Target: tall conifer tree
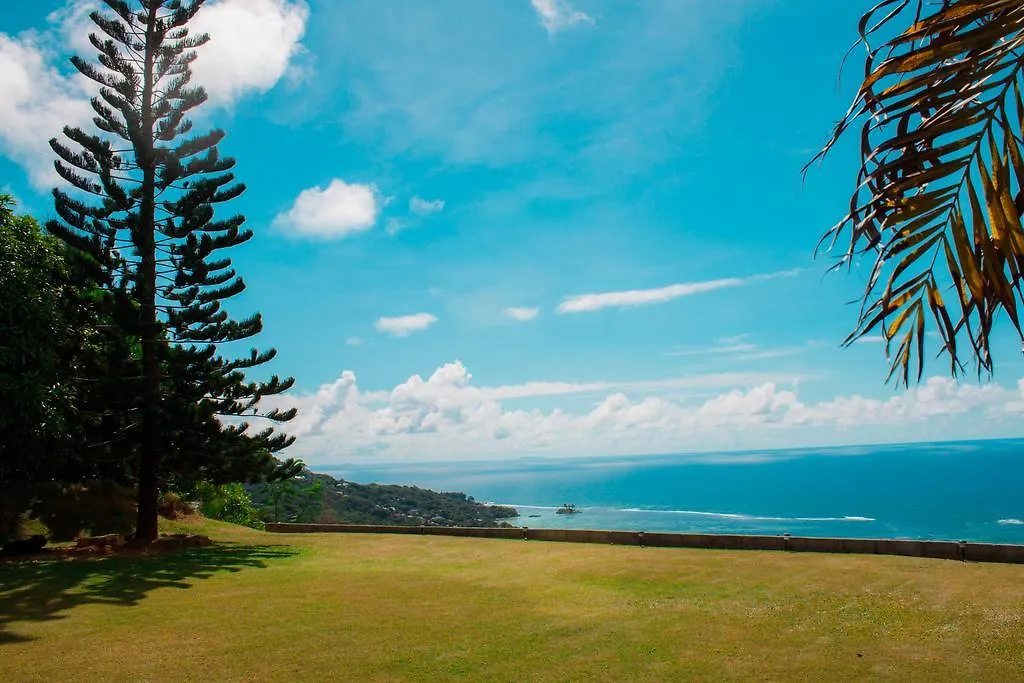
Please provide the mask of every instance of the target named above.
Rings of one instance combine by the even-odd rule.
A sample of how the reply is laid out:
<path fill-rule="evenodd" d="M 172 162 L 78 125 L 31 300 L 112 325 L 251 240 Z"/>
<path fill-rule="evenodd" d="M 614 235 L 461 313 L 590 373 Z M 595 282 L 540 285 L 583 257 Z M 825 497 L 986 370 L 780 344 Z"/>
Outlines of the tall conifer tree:
<path fill-rule="evenodd" d="M 192 86 L 190 65 L 209 36 L 190 36 L 187 26 L 205 0 L 103 0 L 114 15 L 93 12 L 90 17 L 102 33 L 89 36 L 98 53 L 98 66 L 77 56 L 71 60 L 78 71 L 101 86 L 92 103 L 98 135 L 70 127 L 63 130 L 69 143 L 55 139 L 49 143 L 59 157 L 55 169 L 77 192 L 53 191 L 58 219 L 47 224 L 50 232 L 90 255 L 108 275 L 107 286 L 119 301 L 125 333 L 138 338 L 142 375 L 132 389 L 138 398 L 138 447 L 134 465 L 138 487 L 137 540 L 146 541 L 157 537 L 158 487 L 168 477 L 251 479 L 292 473 L 298 466 L 292 460 L 279 465 L 270 455 L 288 446 L 294 440 L 269 428 L 253 433 L 245 423 L 222 424 L 218 416 L 253 416 L 281 423 L 294 417 L 295 410 L 259 412 L 260 398 L 287 390 L 294 381 L 275 376 L 265 383 L 246 381 L 243 371 L 271 360 L 277 352 L 252 350 L 248 357 L 230 361 L 219 356 L 216 345 L 251 338 L 263 329 L 259 313 L 240 321 L 231 320 L 220 304 L 246 287 L 220 252 L 252 238 L 240 215 L 217 220 L 213 206 L 238 197 L 246 189 L 232 175 L 233 159 L 220 157 L 217 146 L 224 136 L 223 130 L 190 136 L 192 125 L 186 115 L 208 98 L 201 87 Z"/>

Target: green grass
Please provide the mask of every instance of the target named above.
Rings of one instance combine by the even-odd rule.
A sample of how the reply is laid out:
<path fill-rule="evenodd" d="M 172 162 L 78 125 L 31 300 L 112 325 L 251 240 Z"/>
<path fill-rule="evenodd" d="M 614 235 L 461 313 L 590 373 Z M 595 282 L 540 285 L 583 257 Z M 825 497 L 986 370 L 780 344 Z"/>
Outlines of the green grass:
<path fill-rule="evenodd" d="M 425 680 L 452 679 L 509 681 L 730 680 L 1020 680 L 1024 665 L 1024 567 L 891 557 L 668 549 L 399 535 L 275 535 L 205 521 L 194 529 L 222 541 L 218 545 L 159 557 L 0 564 L 0 680 Z"/>

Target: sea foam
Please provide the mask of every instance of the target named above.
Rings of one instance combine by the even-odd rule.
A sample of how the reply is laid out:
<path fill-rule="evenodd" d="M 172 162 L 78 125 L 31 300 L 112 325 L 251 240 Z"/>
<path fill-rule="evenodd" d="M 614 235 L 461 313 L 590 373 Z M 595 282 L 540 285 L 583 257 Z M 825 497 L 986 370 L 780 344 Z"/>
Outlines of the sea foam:
<path fill-rule="evenodd" d="M 640 508 L 632 507 L 628 508 L 592 507 L 577 506 L 576 510 L 583 511 L 589 510 L 647 514 L 658 514 L 688 516 L 739 521 L 770 522 L 876 522 L 875 518 L 864 516 L 821 517 L 801 517 L 761 516 L 738 513 L 726 513 L 690 510 L 673 510 Z M 522 505 L 506 503 L 501 503 L 510 507 L 529 510 L 556 510 L 560 508 L 552 506 Z"/>
<path fill-rule="evenodd" d="M 762 516 L 737 513 L 723 513 L 687 510 L 666 510 L 635 508 L 624 508 L 622 512 L 669 514 L 747 521 L 796 522 L 875 522 L 875 518 L 860 516 L 826 517 L 794 517 L 772 516 Z"/>

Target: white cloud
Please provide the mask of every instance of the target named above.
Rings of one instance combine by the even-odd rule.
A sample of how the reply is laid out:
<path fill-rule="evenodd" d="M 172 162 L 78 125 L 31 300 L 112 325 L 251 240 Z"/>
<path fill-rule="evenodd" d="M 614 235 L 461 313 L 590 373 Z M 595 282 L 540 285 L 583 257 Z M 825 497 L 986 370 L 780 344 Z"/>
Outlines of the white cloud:
<path fill-rule="evenodd" d="M 396 337 L 404 337 L 414 332 L 425 330 L 438 321 L 438 318 L 431 314 L 422 312 L 417 314 L 394 317 L 381 317 L 375 324 L 376 329 Z"/>
<path fill-rule="evenodd" d="M 348 337 L 345 342 L 347 346 L 351 346 L 355 347 L 364 344 L 364 340 L 360 338 L 356 337 Z"/>
<path fill-rule="evenodd" d="M 518 321 L 528 321 L 536 318 L 539 314 L 539 309 L 534 307 L 510 307 L 503 310 L 504 315 Z"/>
<path fill-rule="evenodd" d="M 579 394 L 594 394 L 612 391 L 622 391 L 639 394 L 687 390 L 705 390 L 737 385 L 747 385 L 761 382 L 780 381 L 795 381 L 796 378 L 787 378 L 778 373 L 709 373 L 653 380 L 629 381 L 562 382 L 554 381 L 529 382 L 521 384 L 481 388 L 482 394 L 495 400 Z"/>
<path fill-rule="evenodd" d="M 415 195 L 410 201 L 409 208 L 412 213 L 419 215 L 427 215 L 441 212 L 445 206 L 445 201 L 440 199 L 432 200 L 426 200 Z"/>
<path fill-rule="evenodd" d="M 309 15 L 309 6 L 302 0 L 221 0 L 205 5 L 188 26 L 194 35 L 209 33 L 210 41 L 197 51 L 197 58 L 193 65 L 194 81 L 206 88 L 211 102 L 229 107 L 245 94 L 252 92 L 262 93 L 271 89 L 283 78 L 303 50 L 301 42 Z"/>
<path fill-rule="evenodd" d="M 727 355 L 758 352 L 759 346 L 745 340 L 751 335 L 745 334 L 719 338 L 714 341 L 713 345 L 703 348 L 677 349 L 664 354 L 668 356 L 688 356 Z"/>
<path fill-rule="evenodd" d="M 664 354 L 668 356 L 700 356 L 706 359 L 730 362 L 771 359 L 803 354 L 811 350 L 828 346 L 828 343 L 821 340 L 809 340 L 805 344 L 772 348 L 764 348 L 747 340 L 751 335 L 745 334 L 715 339 L 713 345 L 703 348 L 677 349 Z"/>
<path fill-rule="evenodd" d="M 31 35 L 15 37 L 0 33 L 0 146 L 0 151 L 25 168 L 33 185 L 41 189 L 53 186 L 59 179 L 53 168 L 54 155 L 47 144 L 49 139 L 59 136 L 63 126 L 85 126 L 88 122 L 92 111 L 88 101 L 88 91 L 84 78 L 65 76 L 52 67 L 53 55 L 38 37 Z"/>
<path fill-rule="evenodd" d="M 372 450 L 374 460 L 460 460 L 532 454 L 566 456 L 620 455 L 734 447 L 761 448 L 856 441 L 859 437 L 869 442 L 908 426 L 938 438 L 951 435 L 949 424 L 959 415 L 967 425 L 1002 419 L 1011 426 L 1024 410 L 1024 380 L 1012 390 L 998 385 L 968 385 L 936 377 L 917 387 L 883 400 L 844 395 L 817 402 L 803 402 L 794 384 L 751 375 L 708 375 L 649 381 L 580 383 L 549 381 L 492 387 L 473 385 L 473 375 L 457 360 L 438 368 L 426 379 L 416 374 L 388 391 L 361 392 L 354 373 L 347 371 L 312 395 L 273 398 L 282 405 L 296 405 L 301 413 L 288 430 L 300 437 L 294 454 L 312 463 L 351 462 Z M 517 399 L 601 392 L 604 397 L 582 409 L 511 409 L 502 402 Z M 652 393 L 678 386 L 717 387 L 719 392 L 711 397 L 682 399 Z"/>
<path fill-rule="evenodd" d="M 582 11 L 575 10 L 567 0 L 531 0 L 531 4 L 539 16 L 542 26 L 550 33 L 554 33 L 560 30 L 582 23 L 593 25 L 594 20 Z"/>
<path fill-rule="evenodd" d="M 61 181 L 53 170 L 54 156 L 48 145 L 48 139 L 59 136 L 64 125 L 89 129 L 93 113 L 88 101 L 98 86 L 67 67 L 66 54 L 75 53 L 92 62 L 97 52 L 88 41 L 89 32 L 99 32 L 87 15 L 102 6 L 94 0 L 72 0 L 47 16 L 47 27 L 13 36 L 0 32 L 0 143 L 0 152 L 25 168 L 33 185 L 43 190 Z M 209 32 L 211 41 L 198 51 L 194 81 L 207 87 L 212 103 L 229 106 L 246 93 L 267 91 L 285 76 L 302 50 L 301 41 L 309 11 L 303 0 L 216 0 L 205 5 L 189 25 L 193 33 Z"/>
<path fill-rule="evenodd" d="M 862 344 L 885 343 L 885 338 L 881 335 L 867 335 L 859 337 L 852 343 L 858 344 Z"/>
<path fill-rule="evenodd" d="M 289 210 L 276 216 L 273 222 L 275 226 L 300 236 L 327 238 L 340 238 L 369 229 L 376 223 L 379 211 L 379 194 L 375 185 L 361 184 L 350 184 L 335 178 L 325 189 L 318 186 L 304 190 L 298 196 Z"/>
<path fill-rule="evenodd" d="M 753 422 L 776 422 L 784 419 L 788 409 L 799 403 L 794 392 L 780 389 L 773 383 L 767 383 L 746 390 L 736 389 L 711 399 L 704 403 L 697 411 L 703 424 L 739 424 Z"/>
<path fill-rule="evenodd" d="M 629 381 L 609 381 L 605 380 L 584 382 L 548 381 L 531 381 L 518 384 L 494 386 L 472 387 L 473 395 L 489 400 L 512 400 L 541 397 L 569 396 L 605 394 L 611 391 L 626 391 L 636 395 L 671 391 L 690 390 L 702 391 L 738 385 L 748 385 L 769 382 L 796 382 L 799 378 L 788 377 L 778 373 L 708 373 L 653 380 Z M 390 391 L 375 391 L 364 394 L 365 401 L 377 403 L 388 400 Z M 447 374 L 467 372 L 459 361 L 453 361 L 442 368 L 456 367 L 461 370 L 446 370 Z"/>
<path fill-rule="evenodd" d="M 668 302 L 683 297 L 724 289 L 740 287 L 751 283 L 784 277 L 790 277 L 798 274 L 800 270 L 789 270 L 773 273 L 756 275 L 743 278 L 727 278 L 696 282 L 674 284 L 660 288 L 593 293 L 567 297 L 555 310 L 559 313 L 571 313 L 590 312 L 608 308 L 624 308 Z"/>
<path fill-rule="evenodd" d="M 940 418 L 944 419 L 977 411 L 986 419 L 1017 413 L 1016 406 L 1024 395 L 1024 384 L 1019 384 L 1015 393 L 996 384 L 979 385 L 961 384 L 947 377 L 931 377 L 923 384 L 883 401 L 859 396 L 839 397 L 810 406 L 797 405 L 789 419 L 794 423 L 817 422 L 831 422 L 843 427 L 861 425 L 894 424 Z"/>
<path fill-rule="evenodd" d="M 53 27 L 51 31 L 57 35 L 66 49 L 71 52 L 91 61 L 97 56 L 97 51 L 89 39 L 89 34 L 98 32 L 97 28 L 90 18 L 90 14 L 95 11 L 110 10 L 97 0 L 69 0 L 65 5 L 49 14 L 46 19 Z"/>
<path fill-rule="evenodd" d="M 590 312 L 608 308 L 623 308 L 667 302 L 678 298 L 721 289 L 743 286 L 745 280 L 738 278 L 728 278 L 709 281 L 677 284 L 659 288 L 586 294 L 567 297 L 555 310 L 559 313 L 569 313 Z"/>

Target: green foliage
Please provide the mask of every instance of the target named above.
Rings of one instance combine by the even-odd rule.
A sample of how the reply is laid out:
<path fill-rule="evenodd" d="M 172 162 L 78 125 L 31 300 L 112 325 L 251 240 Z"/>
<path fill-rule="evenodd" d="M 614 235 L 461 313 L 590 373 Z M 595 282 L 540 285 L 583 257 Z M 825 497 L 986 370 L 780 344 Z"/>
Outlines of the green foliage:
<path fill-rule="evenodd" d="M 110 324 L 106 295 L 95 285 L 94 272 L 86 256 L 41 231 L 32 218 L 14 216 L 12 198 L 0 195 L 0 313 L 0 445 L 0 487 L 26 487 L 41 482 L 110 479 L 126 482 L 130 476 L 123 463 L 121 432 L 131 422 L 132 406 L 122 398 L 123 378 L 138 373 L 131 356 L 131 343 Z"/>
<path fill-rule="evenodd" d="M 514 508 L 481 504 L 462 493 L 440 493 L 417 487 L 373 484 L 363 485 L 304 470 L 300 474 L 282 484 L 259 484 L 249 486 L 253 501 L 267 511 L 267 517 L 273 521 L 400 525 L 473 526 L 493 527 L 500 524 L 501 520 L 519 516 Z"/>
<path fill-rule="evenodd" d="M 324 482 L 318 479 L 311 483 L 299 477 L 267 483 L 258 488 L 264 495 L 267 501 L 263 512 L 270 522 L 311 522 L 319 518 L 324 505 Z"/>
<path fill-rule="evenodd" d="M 62 305 L 62 298 L 69 292 L 61 243 L 44 235 L 31 217 L 14 215 L 14 202 L 10 196 L 0 194 L 0 293 L 0 391 L 0 484 L 27 479 L 31 472 L 44 468 L 39 454 L 46 450 L 68 430 L 67 422 L 73 409 L 73 388 L 62 373 L 63 357 L 75 341 L 66 307 Z"/>
<path fill-rule="evenodd" d="M 70 484 L 50 484 L 39 487 L 29 509 L 28 519 L 37 520 L 49 529 L 49 537 L 55 541 L 67 541 L 81 535 L 98 535 L 112 533 L 130 533 L 134 525 L 135 515 L 134 490 L 111 481 L 102 480 Z"/>
<path fill-rule="evenodd" d="M 240 483 L 222 484 L 214 484 L 205 480 L 196 484 L 186 496 L 200 502 L 200 510 L 204 516 L 209 518 L 258 529 L 263 529 L 264 525 L 261 512 L 254 504 L 248 493 Z"/>

